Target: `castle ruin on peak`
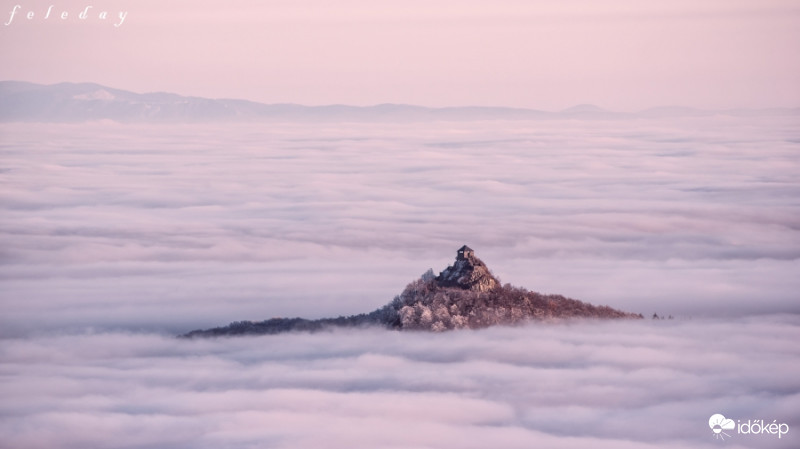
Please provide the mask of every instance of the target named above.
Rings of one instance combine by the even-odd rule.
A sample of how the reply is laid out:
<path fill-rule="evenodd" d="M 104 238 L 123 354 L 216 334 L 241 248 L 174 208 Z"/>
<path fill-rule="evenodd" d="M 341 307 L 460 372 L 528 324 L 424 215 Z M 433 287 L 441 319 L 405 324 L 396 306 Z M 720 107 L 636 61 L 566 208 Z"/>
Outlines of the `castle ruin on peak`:
<path fill-rule="evenodd" d="M 435 278 L 435 282 L 441 287 L 455 287 L 478 292 L 488 292 L 500 286 L 499 282 L 491 273 L 485 263 L 475 256 L 474 251 L 465 244 L 458 250 L 456 260 L 454 264 L 448 267 Z"/>

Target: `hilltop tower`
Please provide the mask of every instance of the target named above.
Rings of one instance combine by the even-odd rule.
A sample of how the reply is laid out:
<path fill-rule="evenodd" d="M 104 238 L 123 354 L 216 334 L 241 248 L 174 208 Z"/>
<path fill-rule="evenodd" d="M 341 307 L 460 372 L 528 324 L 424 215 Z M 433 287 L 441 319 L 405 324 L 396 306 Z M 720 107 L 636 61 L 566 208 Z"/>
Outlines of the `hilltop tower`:
<path fill-rule="evenodd" d="M 492 275 L 487 266 L 480 259 L 475 256 L 474 251 L 466 245 L 458 249 L 455 263 L 443 271 L 435 278 L 435 282 L 442 287 L 455 287 L 467 290 L 482 292 L 487 292 L 493 290 L 500 285 L 496 278 Z"/>
<path fill-rule="evenodd" d="M 467 245 L 463 245 L 459 250 L 458 248 L 456 260 L 462 260 L 474 257 L 474 251 L 469 247 Z"/>

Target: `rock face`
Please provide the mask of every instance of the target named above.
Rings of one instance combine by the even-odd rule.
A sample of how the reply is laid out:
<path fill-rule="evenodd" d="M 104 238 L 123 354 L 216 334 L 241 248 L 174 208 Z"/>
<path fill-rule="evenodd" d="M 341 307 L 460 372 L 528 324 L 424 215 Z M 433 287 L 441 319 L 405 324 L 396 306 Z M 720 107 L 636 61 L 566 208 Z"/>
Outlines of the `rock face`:
<path fill-rule="evenodd" d="M 483 261 L 476 257 L 472 249 L 465 245 L 458 250 L 456 260 L 454 264 L 448 267 L 435 278 L 437 285 L 441 287 L 454 287 L 479 292 L 487 292 L 501 286 L 497 280 L 491 273 Z"/>
<path fill-rule="evenodd" d="M 403 292 L 386 305 L 369 313 L 312 320 L 297 318 L 275 318 L 259 322 L 239 321 L 224 327 L 189 332 L 184 337 L 220 336 L 254 334 L 272 334 L 291 331 L 316 331 L 333 327 L 379 326 L 399 330 L 414 330 L 441 331 L 464 328 L 481 328 L 496 325 L 511 325 L 536 320 L 583 318 L 606 319 L 631 318 L 640 319 L 643 315 L 623 312 L 607 306 L 596 306 L 558 295 L 545 295 L 509 285 L 502 286 L 482 261 L 476 257 L 473 250 L 465 245 L 458 250 L 456 261 L 435 277 L 431 269 L 418 279 L 407 285 Z"/>

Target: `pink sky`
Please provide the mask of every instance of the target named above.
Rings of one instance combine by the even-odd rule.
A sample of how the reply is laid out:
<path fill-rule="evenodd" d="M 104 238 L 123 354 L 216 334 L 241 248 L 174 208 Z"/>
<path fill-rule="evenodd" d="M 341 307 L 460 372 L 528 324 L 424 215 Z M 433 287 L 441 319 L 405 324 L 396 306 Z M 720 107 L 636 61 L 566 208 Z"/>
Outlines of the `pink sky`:
<path fill-rule="evenodd" d="M 313 105 L 336 103 L 364 105 L 388 102 L 440 106 L 481 105 L 560 109 L 587 102 L 618 110 L 633 110 L 662 105 L 682 105 L 706 108 L 800 106 L 800 6 L 793 0 L 628 1 L 432 1 L 412 0 L 390 2 L 370 0 L 216 1 L 110 1 L 52 0 L 48 2 L 3 1 L 0 13 L 0 78 L 46 83 L 89 81 L 138 92 L 167 91 L 196 96 L 242 98 L 268 103 L 289 102 Z M 88 18 L 80 21 L 78 14 L 91 4 Z M 121 26 L 114 28 L 122 11 L 127 13 Z M 104 10 L 110 14 L 104 22 L 96 17 Z M 50 4 L 54 6 L 51 18 L 44 18 Z M 68 14 L 64 21 L 58 17 L 65 10 Z M 10 11 L 21 5 L 13 19 Z"/>

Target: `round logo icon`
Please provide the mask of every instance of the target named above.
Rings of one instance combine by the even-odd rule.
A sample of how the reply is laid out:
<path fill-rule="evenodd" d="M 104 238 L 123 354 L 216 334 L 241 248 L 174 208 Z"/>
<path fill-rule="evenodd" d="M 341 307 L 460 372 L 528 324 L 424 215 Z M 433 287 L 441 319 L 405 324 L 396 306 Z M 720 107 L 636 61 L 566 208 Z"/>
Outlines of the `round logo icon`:
<path fill-rule="evenodd" d="M 709 419 L 709 426 L 714 434 L 715 438 L 724 440 L 724 436 L 731 437 L 723 430 L 730 430 L 735 428 L 735 424 L 733 420 L 725 418 L 722 414 L 713 414 Z"/>

